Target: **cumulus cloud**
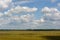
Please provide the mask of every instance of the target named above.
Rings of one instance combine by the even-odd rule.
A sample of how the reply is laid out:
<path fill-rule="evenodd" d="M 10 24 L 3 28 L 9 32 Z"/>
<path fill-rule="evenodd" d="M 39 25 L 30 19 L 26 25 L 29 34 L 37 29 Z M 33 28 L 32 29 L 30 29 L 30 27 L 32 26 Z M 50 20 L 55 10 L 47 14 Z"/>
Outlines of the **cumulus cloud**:
<path fill-rule="evenodd" d="M 58 17 L 60 15 L 60 11 L 56 8 L 51 8 L 45 7 L 42 9 L 42 13 L 45 13 L 46 16 L 54 16 Z"/>
<path fill-rule="evenodd" d="M 31 22 L 34 16 L 35 15 L 26 14 L 28 15 L 23 15 L 20 17 L 21 21 L 26 22 Z"/>
<path fill-rule="evenodd" d="M 8 7 L 9 3 L 13 2 L 11 1 L 13 0 L 0 0 L 0 7 L 4 8 Z"/>
<path fill-rule="evenodd" d="M 9 28 L 14 29 L 21 29 L 22 28 L 23 29 L 32 28 L 33 22 L 32 24 L 34 15 L 32 14 L 33 15 L 29 14 L 25 14 L 27 15 L 16 16 L 12 16 L 7 18 L 8 17 L 2 18 L 0 20 L 0 25 L 1 27 L 0 28 L 4 29 L 2 28 L 4 28 L 8 29 L 6 28 L 11 29 Z M 30 28 L 30 26 L 31 26 L 31 27 Z"/>
<path fill-rule="evenodd" d="M 50 13 L 51 10 L 47 7 L 44 7 L 42 10 L 42 12 L 46 13 Z"/>
<path fill-rule="evenodd" d="M 52 8 L 44 7 L 42 10 L 43 14 L 44 12 L 46 17 L 47 16 L 50 15 L 50 17 L 55 17 L 56 18 L 57 16 L 57 19 L 60 15 L 60 11 L 56 8 Z"/>
<path fill-rule="evenodd" d="M 0 6 L 1 8 L 7 8 L 10 5 L 14 6 L 17 3 L 17 4 L 23 4 L 24 3 L 30 2 L 31 0 L 18 0 L 18 1 L 16 0 L 15 1 L 14 0 L 0 0 Z M 14 2 L 13 1 L 14 1 Z M 15 2 L 16 1 L 16 2 Z M 12 4 L 13 4 L 13 5 Z"/>
<path fill-rule="evenodd" d="M 38 9 L 34 7 L 32 8 L 26 7 L 16 6 L 18 7 L 12 8 L 3 14 L 8 15 L 13 15 L 11 14 L 16 13 L 27 12 L 34 12 L 38 10 Z"/>
<path fill-rule="evenodd" d="M 0 12 L 3 12 L 4 10 L 13 8 L 17 6 L 18 5 L 22 5 L 20 4 L 32 2 L 32 0 L 0 0 Z"/>
<path fill-rule="evenodd" d="M 27 22 L 25 23 L 32 21 L 33 17 L 33 13 L 31 16 L 29 13 L 32 13 L 37 11 L 37 8 L 33 7 L 34 8 L 24 7 L 18 6 L 14 8 L 12 8 L 9 10 L 3 13 L 0 13 L 0 19 L 1 17 L 0 22 L 0 26 L 4 24 L 9 24 L 10 23 L 15 21 L 18 22 L 24 22 L 22 23 Z M 19 15 L 22 14 L 23 11 L 24 13 L 24 15 Z M 25 13 L 26 11 L 26 15 Z M 7 23 L 5 23 L 5 22 L 6 22 Z"/>
<path fill-rule="evenodd" d="M 45 25 L 48 26 L 47 28 L 50 26 L 54 28 L 55 27 L 59 27 L 60 23 L 59 24 L 60 20 L 60 12 L 57 8 L 53 8 L 46 7 L 42 8 L 42 13 L 44 13 L 44 17 L 43 17 L 45 21 Z M 57 23 L 58 23 L 58 24 L 57 25 Z"/>
<path fill-rule="evenodd" d="M 51 8 L 45 7 L 42 9 L 42 12 L 47 13 L 58 13 L 59 11 L 59 10 L 55 8 Z"/>
<path fill-rule="evenodd" d="M 32 7 L 23 6 L 19 6 L 20 4 L 32 2 L 32 0 L 17 0 L 19 1 L 15 0 L 16 1 L 12 0 L 0 0 L 0 11 L 3 10 L 5 9 L 3 8 L 11 7 L 7 9 L 9 10 L 2 13 L 1 11 L 0 14 L 0 25 L 1 27 L 0 28 L 9 28 L 14 29 L 14 28 L 18 29 L 22 28 L 26 29 L 24 28 L 28 29 L 26 28 L 50 28 L 49 26 L 51 26 L 51 28 L 55 28 L 58 26 L 60 26 L 60 12 L 57 8 L 53 8 L 45 7 L 41 9 L 43 10 L 41 10 L 44 15 L 44 16 L 38 19 L 35 19 L 35 15 L 31 13 L 37 12 L 36 11 L 39 9 L 35 7 L 30 8 Z M 55 2 L 57 1 L 55 0 L 49 0 L 54 3 Z M 60 6 L 60 3 L 58 3 L 58 6 Z M 17 7 L 17 5 L 18 5 L 18 6 Z M 12 7 L 13 6 L 15 7 Z"/>
<path fill-rule="evenodd" d="M 31 29 L 34 29 L 34 28 L 37 29 L 37 28 L 45 29 L 46 28 L 46 29 L 49 29 L 52 28 L 53 29 L 53 28 L 59 28 L 57 26 L 60 26 L 60 11 L 57 8 L 49 8 L 49 7 L 44 7 L 44 8 L 42 8 L 42 13 L 44 13 L 44 16 L 39 19 L 35 19 L 34 15 L 35 16 L 34 14 L 28 14 L 32 12 L 36 12 L 37 11 L 37 8 L 34 7 L 33 8 L 29 8 L 29 7 L 21 7 L 21 6 L 18 6 L 7 11 L 7 12 L 4 13 L 4 17 L 2 13 L 0 17 L 2 17 L 2 18 L 0 19 L 0 26 L 1 26 L 1 28 L 11 28 L 11 29 L 28 29 L 31 28 Z M 19 15 L 22 14 L 21 12 L 27 12 L 27 14 L 24 14 L 24 15 Z M 12 14 L 15 14 L 15 13 L 18 14 L 18 15 L 12 15 Z M 7 16 L 7 15 L 9 15 Z M 3 25 L 5 25 L 3 26 Z M 32 10 L 32 11 L 31 11 Z M 10 15 L 11 15 L 11 16 Z M 2 16 L 3 16 L 3 17 Z M 6 23 L 5 22 L 6 22 Z"/>
<path fill-rule="evenodd" d="M 0 26 L 4 24 L 7 24 L 11 22 L 12 21 L 8 18 L 9 19 L 5 18 L 0 18 Z"/>
<path fill-rule="evenodd" d="M 35 24 L 40 25 L 40 24 L 45 22 L 46 21 L 42 18 L 38 20 L 33 20 L 33 24 Z"/>
<path fill-rule="evenodd" d="M 22 8 L 28 12 L 32 12 L 37 11 L 37 8 L 33 7 L 35 8 L 24 7 Z"/>

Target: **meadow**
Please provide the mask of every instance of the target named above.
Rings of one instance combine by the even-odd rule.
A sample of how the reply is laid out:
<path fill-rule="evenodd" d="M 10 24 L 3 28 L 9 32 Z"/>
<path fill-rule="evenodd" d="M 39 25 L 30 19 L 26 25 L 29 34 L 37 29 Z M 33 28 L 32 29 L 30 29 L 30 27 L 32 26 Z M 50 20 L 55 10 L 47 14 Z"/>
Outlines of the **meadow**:
<path fill-rule="evenodd" d="M 0 40 L 60 40 L 60 31 L 0 31 Z"/>

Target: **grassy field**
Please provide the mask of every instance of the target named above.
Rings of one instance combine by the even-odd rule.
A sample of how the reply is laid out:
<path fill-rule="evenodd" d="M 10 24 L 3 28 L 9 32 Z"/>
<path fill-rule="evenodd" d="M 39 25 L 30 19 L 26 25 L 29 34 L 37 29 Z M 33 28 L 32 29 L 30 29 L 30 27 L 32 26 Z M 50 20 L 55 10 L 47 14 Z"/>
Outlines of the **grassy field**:
<path fill-rule="evenodd" d="M 60 40 L 60 31 L 0 31 L 0 40 Z"/>

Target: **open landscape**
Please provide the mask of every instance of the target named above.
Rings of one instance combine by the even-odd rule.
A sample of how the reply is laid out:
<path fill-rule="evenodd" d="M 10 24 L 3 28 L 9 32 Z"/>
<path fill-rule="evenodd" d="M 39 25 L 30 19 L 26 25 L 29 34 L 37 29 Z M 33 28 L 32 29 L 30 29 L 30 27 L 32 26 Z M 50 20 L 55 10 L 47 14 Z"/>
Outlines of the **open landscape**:
<path fill-rule="evenodd" d="M 0 31 L 0 40 L 60 40 L 60 31 Z"/>
<path fill-rule="evenodd" d="M 0 40 L 60 40 L 60 0 L 0 0 Z"/>

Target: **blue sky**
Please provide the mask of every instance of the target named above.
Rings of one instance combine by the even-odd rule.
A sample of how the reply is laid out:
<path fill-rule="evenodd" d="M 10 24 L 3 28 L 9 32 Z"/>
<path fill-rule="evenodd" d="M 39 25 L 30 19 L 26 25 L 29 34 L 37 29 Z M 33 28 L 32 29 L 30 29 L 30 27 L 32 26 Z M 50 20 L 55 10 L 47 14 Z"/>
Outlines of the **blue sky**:
<path fill-rule="evenodd" d="M 60 26 L 59 28 L 60 24 L 60 0 L 0 0 L 0 29 L 60 29 Z"/>

